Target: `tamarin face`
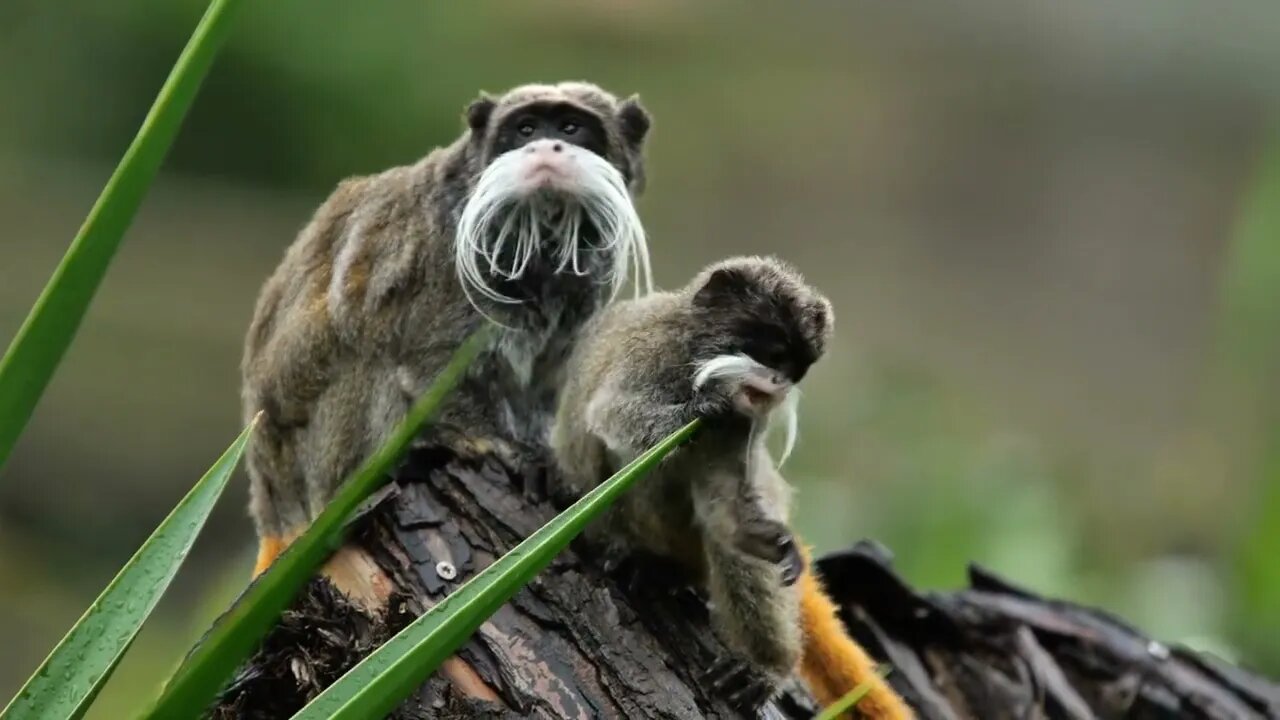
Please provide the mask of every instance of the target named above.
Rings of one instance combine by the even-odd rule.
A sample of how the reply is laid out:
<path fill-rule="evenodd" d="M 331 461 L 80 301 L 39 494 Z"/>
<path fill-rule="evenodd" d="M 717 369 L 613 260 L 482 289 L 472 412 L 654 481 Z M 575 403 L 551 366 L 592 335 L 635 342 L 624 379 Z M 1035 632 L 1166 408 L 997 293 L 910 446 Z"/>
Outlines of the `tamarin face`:
<path fill-rule="evenodd" d="M 690 351 L 695 369 L 692 382 L 695 391 L 713 382 L 728 390 L 731 407 L 740 415 L 767 422 L 778 410 L 787 430 L 784 460 L 795 444 L 797 425 L 795 385 L 803 379 L 811 365 L 822 355 L 833 329 L 833 314 L 829 301 L 805 282 L 792 267 L 774 258 L 738 257 L 715 264 L 700 274 L 686 290 L 692 295 Z"/>
<path fill-rule="evenodd" d="M 614 293 L 626 281 L 628 268 L 633 268 L 637 291 L 651 287 L 646 240 L 631 198 L 643 185 L 642 147 L 651 120 L 635 98 L 620 102 L 595 86 L 582 83 L 564 83 L 555 86 L 525 85 L 497 99 L 483 95 L 466 110 L 472 148 L 482 167 L 460 215 L 455 248 L 460 276 L 468 293 L 498 303 L 518 303 L 530 298 L 518 297 L 521 280 L 533 274 L 569 273 L 607 284 Z"/>
<path fill-rule="evenodd" d="M 579 157 L 584 153 L 591 153 L 603 159 L 607 154 L 604 127 L 599 117 L 568 103 L 532 103 L 506 117 L 494 133 L 491 151 L 497 157 L 520 149 L 524 153 L 513 155 L 513 161 L 518 165 L 517 192 L 527 194 L 543 189 L 576 194 L 583 183 Z"/>

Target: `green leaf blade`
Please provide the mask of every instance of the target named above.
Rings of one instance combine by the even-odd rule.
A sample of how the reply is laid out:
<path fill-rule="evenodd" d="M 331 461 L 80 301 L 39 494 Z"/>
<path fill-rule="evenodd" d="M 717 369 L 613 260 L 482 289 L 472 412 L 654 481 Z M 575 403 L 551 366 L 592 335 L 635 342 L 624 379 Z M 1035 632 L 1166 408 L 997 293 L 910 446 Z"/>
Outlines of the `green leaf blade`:
<path fill-rule="evenodd" d="M 826 708 L 813 720 L 838 720 L 842 714 L 850 710 L 871 691 L 875 680 L 867 680 L 856 687 Z M 888 666 L 882 666 L 875 671 L 881 680 L 887 677 L 891 670 Z"/>
<path fill-rule="evenodd" d="M 427 612 L 345 674 L 294 716 L 292 720 L 348 720 L 381 718 L 391 711 L 468 639 L 479 626 L 540 571 L 592 520 L 610 506 L 618 497 L 674 449 L 689 439 L 701 424 L 695 419 L 631 462 Z"/>
<path fill-rule="evenodd" d="M 490 329 L 484 328 L 466 340 L 424 395 L 414 405 L 392 435 L 342 486 L 316 520 L 265 572 L 261 574 L 220 618 L 175 672 L 145 717 L 155 720 L 176 720 L 199 717 L 237 667 L 257 648 L 261 640 L 302 587 L 310 580 L 316 569 L 340 543 L 348 516 L 381 484 L 425 424 L 438 412 L 445 398 L 461 380 L 468 366 L 489 343 Z"/>
<path fill-rule="evenodd" d="M 229 31 L 231 16 L 242 0 L 213 0 L 184 48 L 138 132 L 0 362 L 0 467 L 5 463 L 72 340 L 121 241 L 157 172 L 218 50 Z"/>
<path fill-rule="evenodd" d="M 55 648 L 4 711 L 0 713 L 0 720 L 64 720 L 81 717 L 115 667 L 172 580 L 226 486 L 244 451 L 254 424 L 250 424 L 171 512 Z"/>

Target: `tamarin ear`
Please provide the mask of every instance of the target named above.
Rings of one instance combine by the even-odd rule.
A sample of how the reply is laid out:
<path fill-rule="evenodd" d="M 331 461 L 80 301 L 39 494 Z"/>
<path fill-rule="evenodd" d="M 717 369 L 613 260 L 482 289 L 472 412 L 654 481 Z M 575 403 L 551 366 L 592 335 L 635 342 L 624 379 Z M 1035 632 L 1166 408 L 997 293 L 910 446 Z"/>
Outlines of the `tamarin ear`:
<path fill-rule="evenodd" d="M 831 303 L 824 297 L 820 297 L 808 305 L 805 313 L 812 336 L 811 341 L 819 351 L 823 350 L 833 334 L 834 326 L 834 312 Z"/>
<path fill-rule="evenodd" d="M 746 297 L 749 285 L 749 281 L 747 277 L 740 269 L 732 267 L 721 267 L 712 271 L 694 295 L 694 303 L 701 306 L 715 306 L 738 301 Z"/>
<path fill-rule="evenodd" d="M 495 100 L 489 94 L 482 93 L 480 97 L 472 102 L 468 107 L 465 114 L 468 127 L 476 135 L 482 134 L 488 124 L 493 111 L 496 106 Z"/>
<path fill-rule="evenodd" d="M 623 138 L 631 149 L 638 149 L 644 141 L 651 126 L 651 117 L 648 112 L 641 104 L 638 95 L 632 95 L 619 106 L 617 117 Z"/>

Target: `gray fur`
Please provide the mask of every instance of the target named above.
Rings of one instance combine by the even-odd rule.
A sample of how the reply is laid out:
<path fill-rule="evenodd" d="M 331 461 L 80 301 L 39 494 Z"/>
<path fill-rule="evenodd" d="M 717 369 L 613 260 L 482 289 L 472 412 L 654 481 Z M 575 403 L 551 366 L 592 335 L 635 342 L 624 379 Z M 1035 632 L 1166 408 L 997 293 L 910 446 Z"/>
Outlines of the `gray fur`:
<path fill-rule="evenodd" d="M 589 538 L 617 553 L 637 549 L 679 560 L 703 581 L 711 599 L 713 623 L 729 647 L 778 685 L 793 672 L 800 657 L 802 644 L 797 586 L 784 584 L 777 558 L 767 556 L 777 543 L 759 541 L 771 533 L 787 533 L 790 487 L 776 469 L 761 433 L 752 431 L 766 418 L 747 416 L 735 409 L 734 396 L 742 391 L 734 379 L 713 378 L 694 387 L 698 367 L 712 357 L 742 350 L 742 318 L 764 317 L 789 323 L 796 340 L 814 361 L 822 354 L 833 327 L 829 301 L 804 282 L 795 270 L 774 258 L 733 258 L 709 267 L 683 289 L 613 304 L 588 323 L 570 360 L 552 438 L 563 494 L 581 495 L 630 460 L 695 417 L 704 417 L 703 429 L 690 444 L 678 450 L 616 502 L 603 521 L 588 528 Z M 719 297 L 726 275 L 721 270 L 736 274 L 730 297 Z"/>
<path fill-rule="evenodd" d="M 480 173 L 493 158 L 491 132 L 505 116 L 531 102 L 550 99 L 572 103 L 602 119 L 608 138 L 606 159 L 624 175 L 634 196 L 643 179 L 642 146 L 649 119 L 635 99 L 623 101 L 586 82 L 523 86 L 495 99 L 484 96 L 467 110 L 468 129 L 451 145 L 433 151 L 415 164 L 341 182 L 304 228 L 262 290 L 248 335 L 242 364 L 244 417 L 265 413 L 246 456 L 251 483 L 251 511 L 261 536 L 282 536 L 305 526 L 325 505 L 341 481 L 383 441 L 465 338 L 483 323 L 483 312 L 508 326 L 472 367 L 431 432 L 438 439 L 545 441 L 564 361 L 580 326 L 608 299 L 609 288 L 596 280 L 611 268 L 611 258 L 602 257 L 581 276 L 555 272 L 555 256 L 536 258 L 518 287 L 531 301 L 518 305 L 474 304 L 466 296 L 455 272 L 454 239 L 459 214 Z"/>

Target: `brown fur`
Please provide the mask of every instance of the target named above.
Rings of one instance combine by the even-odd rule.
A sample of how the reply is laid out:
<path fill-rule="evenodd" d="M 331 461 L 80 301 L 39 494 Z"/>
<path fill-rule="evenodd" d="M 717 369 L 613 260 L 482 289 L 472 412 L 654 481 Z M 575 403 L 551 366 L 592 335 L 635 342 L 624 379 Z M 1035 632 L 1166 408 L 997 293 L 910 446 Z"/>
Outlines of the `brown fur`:
<path fill-rule="evenodd" d="M 341 182 L 304 228 L 262 290 L 247 337 L 242 369 L 245 418 L 264 410 L 264 418 L 249 447 L 246 462 L 251 479 L 251 512 L 263 541 L 259 571 L 284 547 L 284 538 L 311 522 L 349 473 L 384 440 L 412 403 L 428 386 L 462 340 L 482 324 L 482 315 L 466 296 L 455 272 L 454 235 L 459 214 L 482 169 L 493 159 L 491 136 L 503 117 L 532 101 L 566 102 L 598 116 L 607 132 L 606 160 L 621 171 L 634 195 L 643 179 L 642 146 L 649 118 L 636 99 L 622 101 L 586 82 L 522 86 L 498 98 L 480 97 L 466 111 L 467 128 L 457 140 L 411 165 Z M 498 333 L 494 345 L 475 362 L 432 432 L 436 440 L 489 438 L 515 442 L 542 442 L 552 413 L 560 369 L 579 327 L 608 297 L 594 278 L 537 270 L 528 283 L 541 290 L 538 304 L 484 308 L 513 329 Z M 513 363 L 532 368 L 532 374 L 513 371 Z"/>

